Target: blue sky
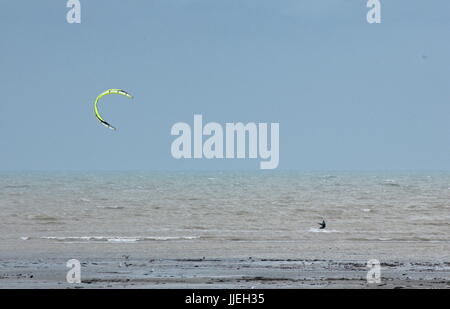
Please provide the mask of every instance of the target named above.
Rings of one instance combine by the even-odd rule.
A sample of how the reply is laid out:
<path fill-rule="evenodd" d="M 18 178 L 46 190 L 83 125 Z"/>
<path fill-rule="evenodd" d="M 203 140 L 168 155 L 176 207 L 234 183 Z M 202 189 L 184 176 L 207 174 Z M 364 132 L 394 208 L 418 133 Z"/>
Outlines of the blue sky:
<path fill-rule="evenodd" d="M 66 23 L 66 1 L 44 0 L 37 1 L 3 0 L 0 6 L 0 91 L 0 170 L 142 170 L 165 169 L 187 170 L 196 169 L 259 169 L 259 160 L 176 160 L 171 157 L 170 146 L 174 138 L 170 133 L 171 125 L 180 121 L 192 123 L 194 114 L 202 114 L 205 122 L 280 122 L 280 169 L 311 170 L 448 170 L 450 166 L 450 39 L 450 2 L 443 0 L 421 1 L 382 1 L 382 25 L 366 23 L 366 0 L 281 0 L 277 1 L 247 0 L 132 0 L 82 0 L 82 23 L 78 25 Z M 93 115 L 92 102 L 98 94 L 109 88 L 123 88 L 136 97 L 132 102 L 120 96 L 109 96 L 102 106 L 103 116 L 120 130 L 113 132 L 100 125 Z"/>

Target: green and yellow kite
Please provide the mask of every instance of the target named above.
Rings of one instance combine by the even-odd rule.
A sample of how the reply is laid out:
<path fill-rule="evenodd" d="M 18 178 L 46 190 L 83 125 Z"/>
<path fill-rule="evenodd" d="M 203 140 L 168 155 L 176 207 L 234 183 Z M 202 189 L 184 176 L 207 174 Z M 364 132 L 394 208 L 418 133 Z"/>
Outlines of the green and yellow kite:
<path fill-rule="evenodd" d="M 117 129 L 111 125 L 102 118 L 99 113 L 98 107 L 97 105 L 99 100 L 103 97 L 110 94 L 117 94 L 125 96 L 131 99 L 134 97 L 125 91 L 120 89 L 109 89 L 98 95 L 99 96 L 95 99 L 94 106 L 94 111 L 97 118 L 102 124 L 109 128 L 113 130 Z"/>

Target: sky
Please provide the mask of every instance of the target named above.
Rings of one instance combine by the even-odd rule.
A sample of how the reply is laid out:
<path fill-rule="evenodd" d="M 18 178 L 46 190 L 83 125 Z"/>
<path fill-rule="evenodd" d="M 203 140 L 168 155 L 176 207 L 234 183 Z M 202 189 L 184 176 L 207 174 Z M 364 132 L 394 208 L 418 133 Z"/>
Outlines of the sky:
<path fill-rule="evenodd" d="M 259 170 L 259 159 L 237 160 L 175 160 L 169 151 L 174 138 L 170 133 L 172 125 L 178 122 L 193 123 L 193 114 L 202 114 L 205 122 L 276 122 L 280 124 L 280 170 L 450 170 L 450 39 L 450 0 L 416 1 L 382 1 L 382 24 L 367 24 L 366 0 L 131 0 L 81 0 L 81 24 L 67 24 L 66 0 L 0 0 L 0 171 L 47 170 Z M 122 88 L 133 94 L 134 100 L 112 95 L 101 101 L 102 116 L 119 129 L 111 132 L 95 119 L 92 104 L 97 95 L 109 88 Z"/>

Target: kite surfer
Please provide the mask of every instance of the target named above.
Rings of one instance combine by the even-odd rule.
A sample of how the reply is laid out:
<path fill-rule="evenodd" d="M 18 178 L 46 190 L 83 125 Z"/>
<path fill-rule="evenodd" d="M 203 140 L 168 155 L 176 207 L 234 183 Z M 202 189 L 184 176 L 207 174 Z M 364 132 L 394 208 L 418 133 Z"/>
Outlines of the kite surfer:
<path fill-rule="evenodd" d="M 318 228 L 321 229 L 325 229 L 326 227 L 326 223 L 324 220 L 320 223 L 318 223 L 320 227 Z"/>

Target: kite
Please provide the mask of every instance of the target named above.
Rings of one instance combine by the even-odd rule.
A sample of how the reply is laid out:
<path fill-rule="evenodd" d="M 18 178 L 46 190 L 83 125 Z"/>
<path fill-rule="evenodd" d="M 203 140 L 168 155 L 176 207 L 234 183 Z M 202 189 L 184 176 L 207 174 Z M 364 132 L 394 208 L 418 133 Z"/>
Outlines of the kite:
<path fill-rule="evenodd" d="M 96 97 L 94 104 L 94 111 L 97 118 L 102 124 L 109 128 L 113 130 L 117 129 L 111 125 L 102 118 L 99 112 L 98 107 L 97 105 L 99 100 L 103 97 L 110 94 L 119 94 L 127 97 L 128 98 L 133 99 L 133 96 L 125 91 L 120 89 L 108 89 Z"/>

